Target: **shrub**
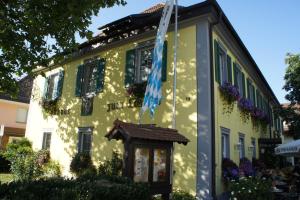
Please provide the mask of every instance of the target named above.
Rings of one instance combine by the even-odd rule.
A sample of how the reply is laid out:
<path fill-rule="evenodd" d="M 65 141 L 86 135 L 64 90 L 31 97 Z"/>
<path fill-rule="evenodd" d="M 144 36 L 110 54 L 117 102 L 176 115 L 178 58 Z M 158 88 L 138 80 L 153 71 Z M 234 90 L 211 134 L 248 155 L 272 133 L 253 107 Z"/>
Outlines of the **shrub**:
<path fill-rule="evenodd" d="M 2 152 L 0 152 L 0 173 L 9 173 L 10 171 L 10 163 L 2 154 Z"/>
<path fill-rule="evenodd" d="M 244 177 L 237 181 L 236 180 L 232 180 L 229 184 L 229 188 L 230 194 L 231 199 L 238 199 L 236 200 L 244 199 L 246 196 L 248 200 L 269 200 L 273 199 L 271 189 L 271 182 L 268 180 L 263 180 L 258 178 L 252 177 L 248 178 Z"/>
<path fill-rule="evenodd" d="M 61 171 L 59 163 L 58 163 L 54 161 L 51 160 L 45 164 L 42 168 L 44 178 L 45 177 L 60 177 L 61 175 Z"/>
<path fill-rule="evenodd" d="M 228 181 L 229 180 L 233 180 L 234 178 L 234 180 L 238 179 L 239 175 L 239 169 L 237 165 L 231 160 L 227 158 L 224 158 L 222 161 L 222 175 L 224 179 Z"/>
<path fill-rule="evenodd" d="M 6 159 L 10 161 L 11 165 L 10 166 L 10 170 L 15 180 L 23 181 L 27 181 L 40 178 L 44 176 L 50 176 L 49 169 L 52 165 L 46 166 L 50 161 L 50 156 L 49 151 L 45 150 L 41 150 L 35 153 L 32 149 L 31 143 L 25 138 L 17 141 L 18 142 L 8 144 L 6 150 L 3 155 Z"/>
<path fill-rule="evenodd" d="M 113 151 L 111 160 L 106 161 L 102 163 L 101 162 L 98 168 L 98 171 L 99 175 L 109 175 L 120 176 L 122 174 L 122 170 L 123 162 L 122 157 L 120 153 L 116 151 Z"/>
<path fill-rule="evenodd" d="M 91 158 L 90 154 L 88 153 L 77 153 L 73 158 L 70 165 L 70 171 L 78 177 L 83 175 L 90 174 L 92 175 L 97 173 L 96 168 L 93 164 Z"/>
<path fill-rule="evenodd" d="M 180 190 L 174 190 L 172 194 L 172 200 L 196 200 L 196 198 L 187 192 Z"/>
<path fill-rule="evenodd" d="M 104 199 L 107 200 L 146 200 L 150 199 L 150 195 L 149 186 L 146 184 L 138 183 L 134 183 L 128 179 L 120 177 L 108 177 L 94 176 L 92 177 L 81 177 L 77 179 L 66 179 L 60 178 L 44 179 L 26 182 L 15 182 L 7 184 L 2 184 L 0 187 L 0 199 L 27 199 L 34 200 L 45 199 L 45 197 L 50 200 L 56 200 L 61 199 L 70 200 L 68 199 L 77 200 L 89 200 L 87 199 L 100 200 Z"/>
<path fill-rule="evenodd" d="M 246 176 L 254 176 L 254 170 L 252 164 L 250 160 L 246 158 L 242 158 L 240 159 L 239 170 L 241 174 L 241 172 Z"/>

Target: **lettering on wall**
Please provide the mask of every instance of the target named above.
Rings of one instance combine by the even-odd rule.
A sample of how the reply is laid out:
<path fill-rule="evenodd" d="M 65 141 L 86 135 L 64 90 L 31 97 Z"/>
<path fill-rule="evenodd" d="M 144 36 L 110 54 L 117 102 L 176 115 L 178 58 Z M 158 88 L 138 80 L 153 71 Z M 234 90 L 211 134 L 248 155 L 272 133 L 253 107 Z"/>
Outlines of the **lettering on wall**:
<path fill-rule="evenodd" d="M 126 101 L 110 103 L 107 104 L 107 112 L 112 112 L 110 111 L 118 110 L 126 108 L 131 108 L 142 107 L 143 99 L 144 98 L 129 98 L 128 101 Z"/>

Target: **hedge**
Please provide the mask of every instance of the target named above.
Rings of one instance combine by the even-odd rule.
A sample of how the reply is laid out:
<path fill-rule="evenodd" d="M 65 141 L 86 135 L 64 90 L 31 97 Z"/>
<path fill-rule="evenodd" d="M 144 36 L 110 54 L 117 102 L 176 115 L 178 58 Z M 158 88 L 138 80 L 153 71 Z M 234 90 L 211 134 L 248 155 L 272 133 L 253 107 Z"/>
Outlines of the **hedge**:
<path fill-rule="evenodd" d="M 3 157 L 3 154 L 2 156 L 0 151 L 0 173 L 9 173 L 10 171 L 10 163 L 7 159 Z"/>
<path fill-rule="evenodd" d="M 9 200 L 9 199 L 20 200 L 38 200 L 42 199 L 57 200 L 70 200 L 68 199 L 77 200 L 120 200 L 118 199 L 127 200 L 150 200 L 150 192 L 147 184 L 134 183 L 128 179 L 122 177 L 94 176 L 86 176 L 75 179 L 71 179 L 55 178 L 21 182 L 13 182 L 0 185 L 0 199 L 4 199 Z"/>

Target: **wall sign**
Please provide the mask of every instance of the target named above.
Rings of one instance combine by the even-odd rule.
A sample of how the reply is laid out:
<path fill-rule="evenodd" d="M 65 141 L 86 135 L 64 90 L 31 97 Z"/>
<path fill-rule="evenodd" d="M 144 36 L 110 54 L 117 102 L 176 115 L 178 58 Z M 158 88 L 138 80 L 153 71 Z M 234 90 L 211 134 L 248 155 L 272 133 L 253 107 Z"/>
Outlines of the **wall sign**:
<path fill-rule="evenodd" d="M 129 108 L 142 107 L 143 99 L 144 98 L 129 98 L 128 101 L 119 102 L 109 103 L 107 105 L 107 112 L 112 112 L 110 111 L 118 110 L 126 108 Z"/>

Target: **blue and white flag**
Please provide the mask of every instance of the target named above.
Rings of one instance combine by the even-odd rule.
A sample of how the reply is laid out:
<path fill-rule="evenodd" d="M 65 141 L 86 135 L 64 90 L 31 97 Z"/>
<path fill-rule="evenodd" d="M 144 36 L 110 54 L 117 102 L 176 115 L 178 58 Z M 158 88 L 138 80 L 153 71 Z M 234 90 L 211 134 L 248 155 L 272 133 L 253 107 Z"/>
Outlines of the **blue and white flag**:
<path fill-rule="evenodd" d="M 155 43 L 153 54 L 153 59 L 152 64 L 151 71 L 148 77 L 147 85 L 146 89 L 143 103 L 141 113 L 142 115 L 149 107 L 151 116 L 153 117 L 155 108 L 158 106 L 161 100 L 162 96 L 161 86 L 162 84 L 161 78 L 162 74 L 162 60 L 163 48 L 165 37 L 168 27 L 170 19 L 174 5 L 174 0 L 167 0 L 164 8 L 163 11 L 158 30 Z"/>

